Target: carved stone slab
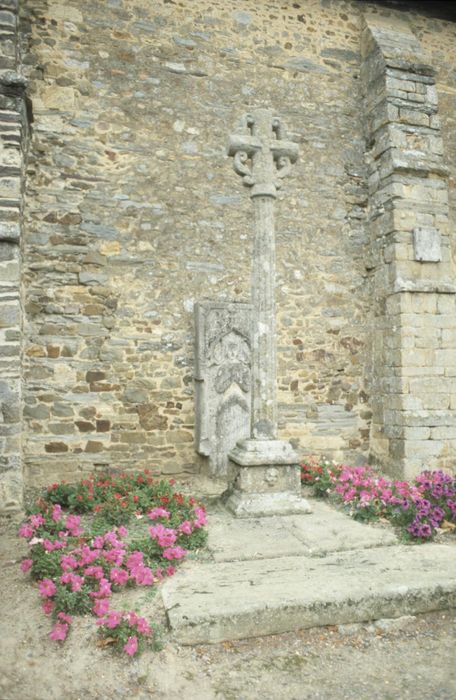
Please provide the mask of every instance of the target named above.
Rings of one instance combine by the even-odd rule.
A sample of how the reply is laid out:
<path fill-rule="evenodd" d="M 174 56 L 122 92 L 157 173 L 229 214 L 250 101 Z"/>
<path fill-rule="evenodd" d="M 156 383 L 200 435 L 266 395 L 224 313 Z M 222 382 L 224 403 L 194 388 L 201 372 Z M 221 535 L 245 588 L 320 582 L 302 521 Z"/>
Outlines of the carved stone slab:
<path fill-rule="evenodd" d="M 195 388 L 196 410 L 196 448 L 199 453 L 209 458 L 209 471 L 212 476 L 223 477 L 227 475 L 228 453 L 238 441 L 250 435 L 251 392 L 251 305 L 242 303 L 216 302 L 207 301 L 195 304 Z"/>

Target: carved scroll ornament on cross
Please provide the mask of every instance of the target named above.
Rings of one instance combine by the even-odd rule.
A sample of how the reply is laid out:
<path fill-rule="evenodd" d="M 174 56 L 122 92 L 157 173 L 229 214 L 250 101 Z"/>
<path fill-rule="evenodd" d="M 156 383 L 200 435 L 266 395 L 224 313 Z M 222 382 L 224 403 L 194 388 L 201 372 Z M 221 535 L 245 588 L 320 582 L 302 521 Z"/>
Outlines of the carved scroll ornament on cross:
<path fill-rule="evenodd" d="M 234 157 L 234 170 L 242 177 L 244 185 L 252 188 L 251 197 L 262 195 L 275 197 L 277 189 L 281 188 L 281 179 L 288 175 L 291 169 L 291 165 L 296 162 L 298 154 L 298 145 L 283 139 L 283 129 L 279 118 L 275 116 L 271 109 L 258 109 L 244 116 L 239 130 L 229 138 L 228 155 Z"/>

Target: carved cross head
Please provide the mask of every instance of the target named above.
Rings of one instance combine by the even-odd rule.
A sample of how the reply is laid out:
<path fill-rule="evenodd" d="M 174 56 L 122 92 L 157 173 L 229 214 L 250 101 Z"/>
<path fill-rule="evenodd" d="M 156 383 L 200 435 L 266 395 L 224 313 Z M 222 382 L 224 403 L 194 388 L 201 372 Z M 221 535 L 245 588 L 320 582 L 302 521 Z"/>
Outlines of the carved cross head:
<path fill-rule="evenodd" d="M 281 179 L 289 174 L 292 164 L 298 159 L 298 144 L 284 140 L 283 129 L 279 118 L 270 109 L 257 109 L 248 114 L 244 115 L 240 128 L 229 138 L 228 155 L 234 157 L 234 170 L 243 177 L 243 182 L 247 187 L 252 187 L 251 197 L 263 195 L 275 197 L 276 191 L 281 185 Z"/>

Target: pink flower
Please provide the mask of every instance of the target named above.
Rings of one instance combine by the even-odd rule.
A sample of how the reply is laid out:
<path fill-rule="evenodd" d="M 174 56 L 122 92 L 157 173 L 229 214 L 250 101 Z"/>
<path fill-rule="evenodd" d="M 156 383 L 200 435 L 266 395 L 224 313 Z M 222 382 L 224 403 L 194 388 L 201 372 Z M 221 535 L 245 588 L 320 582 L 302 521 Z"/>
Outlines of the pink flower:
<path fill-rule="evenodd" d="M 72 536 L 76 537 L 82 535 L 83 531 L 80 526 L 81 516 L 71 514 L 67 516 L 65 522 L 65 526 Z"/>
<path fill-rule="evenodd" d="M 57 622 L 52 629 L 49 634 L 50 638 L 56 641 L 64 641 L 68 633 L 69 625 L 65 623 L 61 623 Z"/>
<path fill-rule="evenodd" d="M 89 576 L 93 577 L 98 580 L 102 579 L 104 576 L 104 572 L 102 567 L 98 565 L 94 566 L 88 566 L 85 570 L 84 572 L 85 576 Z"/>
<path fill-rule="evenodd" d="M 33 563 L 32 559 L 25 559 L 21 561 L 20 567 L 22 572 L 25 573 L 32 567 Z"/>
<path fill-rule="evenodd" d="M 53 611 L 54 607 L 54 603 L 50 600 L 47 600 L 42 603 L 42 608 L 45 614 L 47 615 L 49 614 Z"/>
<path fill-rule="evenodd" d="M 128 532 L 127 528 L 123 526 L 119 526 L 117 529 L 117 531 L 120 537 L 125 538 L 128 536 Z"/>
<path fill-rule="evenodd" d="M 138 585 L 145 585 L 143 586 L 151 585 L 155 582 L 153 577 L 152 570 L 148 567 L 141 565 L 131 571 L 132 575 Z"/>
<path fill-rule="evenodd" d="M 179 532 L 184 534 L 189 535 L 192 533 L 193 529 L 192 525 L 190 521 L 186 520 L 179 525 L 178 530 Z"/>
<path fill-rule="evenodd" d="M 357 493 L 355 488 L 350 488 L 345 494 L 343 499 L 345 503 L 346 502 L 350 501 L 356 496 L 356 492 Z"/>
<path fill-rule="evenodd" d="M 43 579 L 39 584 L 39 591 L 42 597 L 51 597 L 55 595 L 57 589 L 53 581 L 49 579 Z"/>
<path fill-rule="evenodd" d="M 81 589 L 84 582 L 84 578 L 71 572 L 65 572 L 60 578 L 60 582 L 63 584 L 70 584 L 72 592 L 75 592 Z"/>
<path fill-rule="evenodd" d="M 181 546 L 176 546 L 176 547 L 164 549 L 162 554 L 165 559 L 172 560 L 176 560 L 181 559 L 186 556 L 187 551 L 180 547 Z"/>
<path fill-rule="evenodd" d="M 127 643 L 125 644 L 123 648 L 126 653 L 130 656 L 132 656 L 136 653 L 138 646 L 138 641 L 136 635 L 129 637 Z"/>
<path fill-rule="evenodd" d="M 140 617 L 137 621 L 136 626 L 139 633 L 143 634 L 148 635 L 151 633 L 151 629 L 149 624 L 145 618 Z"/>
<path fill-rule="evenodd" d="M 52 519 L 56 522 L 57 522 L 61 519 L 62 513 L 62 509 L 60 505 L 59 504 L 55 504 L 53 508 L 52 515 Z"/>
<path fill-rule="evenodd" d="M 44 517 L 40 514 L 35 514 L 30 516 L 29 520 L 31 524 L 34 528 L 36 528 L 44 524 L 46 522 L 45 521 Z"/>
<path fill-rule="evenodd" d="M 91 549 L 85 545 L 81 549 L 81 553 L 80 566 L 86 566 L 91 564 L 98 559 L 101 553 L 100 549 Z"/>
<path fill-rule="evenodd" d="M 113 629 L 119 625 L 122 619 L 122 613 L 117 611 L 110 611 L 107 616 L 105 623 L 104 623 L 106 627 L 110 628 L 108 629 Z"/>
<path fill-rule="evenodd" d="M 34 533 L 34 531 L 33 527 L 29 524 L 23 524 L 20 528 L 18 533 L 20 537 L 27 538 L 27 539 L 32 537 Z"/>
<path fill-rule="evenodd" d="M 176 572 L 176 568 L 174 566 L 170 565 L 166 568 L 166 573 L 168 576 L 172 576 Z"/>
<path fill-rule="evenodd" d="M 165 528 L 162 524 L 158 524 L 149 528 L 149 532 L 152 538 L 156 540 L 161 547 L 168 547 L 173 545 L 177 539 L 177 535 L 175 530 L 169 528 Z"/>
<path fill-rule="evenodd" d="M 57 617 L 64 622 L 71 624 L 73 620 L 73 618 L 69 615 L 61 611 L 61 612 L 58 613 Z"/>
<path fill-rule="evenodd" d="M 97 599 L 94 604 L 92 609 L 95 615 L 99 617 L 103 616 L 107 614 L 109 610 L 109 599 L 106 598 L 102 599 Z"/>
<path fill-rule="evenodd" d="M 194 510 L 196 516 L 196 520 L 194 522 L 194 527 L 198 529 L 207 524 L 207 519 L 205 510 L 201 507 L 195 507 Z"/>
<path fill-rule="evenodd" d="M 108 543 L 112 545 L 110 546 L 116 547 L 121 546 L 121 544 L 117 538 L 116 532 L 114 531 L 108 531 L 108 532 L 104 534 L 103 538 L 105 543 Z"/>
<path fill-rule="evenodd" d="M 110 596 L 112 592 L 111 591 L 111 584 L 106 578 L 102 578 L 100 581 L 100 585 L 98 595 L 101 596 Z"/>
<path fill-rule="evenodd" d="M 156 507 L 146 515 L 152 520 L 153 520 L 160 518 L 169 519 L 170 517 L 170 513 L 165 509 L 161 507 Z"/>
<path fill-rule="evenodd" d="M 136 550 L 129 556 L 126 562 L 127 567 L 131 570 L 132 569 L 143 563 L 143 553 L 140 551 Z"/>
<path fill-rule="evenodd" d="M 111 583 L 105 578 L 100 579 L 100 584 L 98 592 L 90 592 L 89 595 L 94 598 L 101 598 L 108 597 L 112 594 L 111 587 Z"/>
<path fill-rule="evenodd" d="M 103 536 L 99 535 L 95 537 L 94 538 L 92 542 L 92 546 L 97 549 L 102 549 L 104 545 L 104 541 Z"/>
<path fill-rule="evenodd" d="M 136 625 L 139 618 L 137 614 L 133 611 L 129 611 L 126 615 L 126 618 L 129 624 L 132 626 Z"/>
<path fill-rule="evenodd" d="M 78 563 L 74 556 L 68 555 L 63 554 L 60 559 L 61 568 L 65 571 L 70 571 L 68 570 L 75 569 L 78 565 Z"/>
<path fill-rule="evenodd" d="M 84 582 L 84 578 L 75 574 L 74 573 L 71 583 L 71 588 L 72 592 L 75 592 L 81 589 Z"/>
<path fill-rule="evenodd" d="M 118 548 L 103 552 L 102 557 L 107 561 L 112 564 L 116 564 L 118 567 L 122 564 L 124 556 L 124 550 Z"/>
<path fill-rule="evenodd" d="M 129 579 L 129 575 L 126 570 L 117 568 L 113 568 L 110 572 L 110 578 L 113 583 L 118 585 L 122 585 L 126 583 Z"/>
<path fill-rule="evenodd" d="M 361 490 L 359 496 L 360 494 L 360 500 L 365 502 L 369 502 L 375 498 L 375 494 L 367 491 L 365 490 Z"/>

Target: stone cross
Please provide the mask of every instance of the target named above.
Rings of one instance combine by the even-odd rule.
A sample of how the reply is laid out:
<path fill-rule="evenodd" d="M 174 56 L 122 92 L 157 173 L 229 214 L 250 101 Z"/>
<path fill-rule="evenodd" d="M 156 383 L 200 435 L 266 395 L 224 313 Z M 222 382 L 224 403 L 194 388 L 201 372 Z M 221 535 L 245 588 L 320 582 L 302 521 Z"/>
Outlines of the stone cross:
<path fill-rule="evenodd" d="M 227 507 L 238 517 L 247 517 L 310 512 L 309 504 L 301 498 L 300 475 L 297 456 L 289 442 L 277 439 L 275 298 L 275 251 L 274 202 L 283 177 L 288 174 L 298 155 L 298 145 L 284 140 L 280 121 L 269 109 L 258 109 L 243 118 L 241 130 L 230 137 L 228 154 L 234 158 L 234 168 L 250 191 L 254 209 L 254 237 L 252 275 L 252 356 L 251 423 L 250 438 L 239 441 L 229 454 L 231 469 L 231 483 L 226 502 Z"/>
<path fill-rule="evenodd" d="M 252 277 L 253 332 L 252 337 L 252 400 L 251 437 L 259 439 L 275 439 L 277 432 L 275 305 L 275 247 L 274 202 L 283 177 L 289 173 L 298 155 L 298 146 L 294 143 L 283 140 L 282 127 L 279 119 L 269 109 L 259 109 L 244 116 L 241 131 L 230 136 L 228 154 L 234 158 L 234 169 L 243 179 L 243 183 L 252 189 L 250 195 L 253 201 L 255 228 Z"/>

